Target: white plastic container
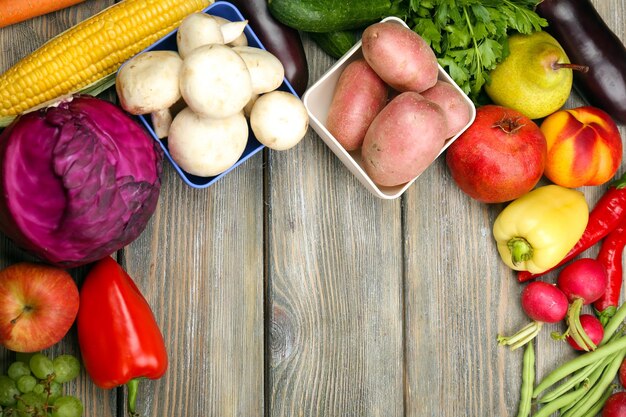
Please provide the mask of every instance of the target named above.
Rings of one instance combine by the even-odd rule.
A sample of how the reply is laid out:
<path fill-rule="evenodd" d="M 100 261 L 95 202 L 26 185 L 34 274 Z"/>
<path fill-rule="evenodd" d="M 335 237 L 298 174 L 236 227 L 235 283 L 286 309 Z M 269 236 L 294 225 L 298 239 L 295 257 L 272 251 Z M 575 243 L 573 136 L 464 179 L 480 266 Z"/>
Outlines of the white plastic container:
<path fill-rule="evenodd" d="M 359 41 L 318 80 L 303 94 L 303 102 L 308 111 L 311 126 L 331 150 L 370 192 L 382 199 L 395 199 L 402 195 L 418 177 L 404 184 L 392 187 L 386 187 L 380 186 L 373 182 L 363 168 L 360 154 L 360 150 L 349 152 L 344 149 L 337 140 L 327 129 L 325 125 L 329 109 L 339 77 L 347 65 L 353 61 L 363 57 L 361 49 L 361 41 Z M 439 66 L 439 79 L 453 85 L 464 96 L 471 111 L 469 123 L 455 136 L 447 140 L 437 157 L 472 124 L 476 115 L 475 105 L 446 72 Z M 408 27 L 402 20 L 395 17 L 387 17 L 383 21 L 396 21 Z"/>

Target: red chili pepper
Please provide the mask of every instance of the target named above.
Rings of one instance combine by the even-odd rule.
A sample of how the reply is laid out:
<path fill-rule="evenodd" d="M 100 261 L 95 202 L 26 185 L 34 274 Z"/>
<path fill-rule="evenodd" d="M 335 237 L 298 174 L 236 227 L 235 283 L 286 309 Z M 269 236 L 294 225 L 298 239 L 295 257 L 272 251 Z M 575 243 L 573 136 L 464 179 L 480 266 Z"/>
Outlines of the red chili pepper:
<path fill-rule="evenodd" d="M 112 257 L 106 257 L 95 264 L 88 274 L 80 290 L 80 306 L 77 319 L 78 339 L 82 357 L 86 370 L 95 384 L 102 388 L 108 389 L 127 384 L 129 391 L 129 411 L 134 417 L 137 389 L 139 378 L 157 379 L 163 376 L 168 366 L 168 359 L 162 335 L 149 305 L 127 272 Z"/>
<path fill-rule="evenodd" d="M 594 308 L 603 325 L 613 316 L 618 305 L 622 286 L 623 278 L 622 254 L 626 245 L 626 217 L 620 223 L 603 241 L 597 257 L 597 260 L 603 264 L 606 270 L 609 279 L 606 291 L 602 297 L 594 303 Z"/>
<path fill-rule="evenodd" d="M 559 263 L 554 267 L 542 273 L 532 274 L 527 271 L 518 271 L 518 282 L 524 282 L 543 275 L 563 265 L 598 242 L 616 228 L 626 213 L 626 172 L 621 177 L 613 182 L 597 202 L 590 214 L 587 226 L 583 234 L 577 243 Z"/>

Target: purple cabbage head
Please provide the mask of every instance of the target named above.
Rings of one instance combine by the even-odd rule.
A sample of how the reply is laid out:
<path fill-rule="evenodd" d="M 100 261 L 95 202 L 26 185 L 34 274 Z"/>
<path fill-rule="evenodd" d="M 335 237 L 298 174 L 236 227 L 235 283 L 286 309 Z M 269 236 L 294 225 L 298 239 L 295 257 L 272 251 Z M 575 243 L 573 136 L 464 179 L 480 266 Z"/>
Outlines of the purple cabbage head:
<path fill-rule="evenodd" d="M 3 131 L 0 138 L 0 230 L 20 247 L 49 263 L 63 267 L 75 267 L 98 260 L 129 244 L 143 232 L 156 207 L 160 191 L 160 178 L 163 156 L 161 149 L 139 124 L 114 104 L 91 96 L 76 96 L 60 104 L 22 115 Z"/>

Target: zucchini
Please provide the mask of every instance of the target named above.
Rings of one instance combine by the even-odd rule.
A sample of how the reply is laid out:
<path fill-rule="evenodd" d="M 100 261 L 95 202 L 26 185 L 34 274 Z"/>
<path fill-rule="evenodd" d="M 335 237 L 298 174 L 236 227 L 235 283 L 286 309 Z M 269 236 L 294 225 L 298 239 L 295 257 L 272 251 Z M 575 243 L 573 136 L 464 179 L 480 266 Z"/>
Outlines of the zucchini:
<path fill-rule="evenodd" d="M 402 15 L 399 0 L 343 0 L 339 1 L 333 0 L 267 0 L 268 7 L 272 15 L 279 21 L 288 26 L 304 32 L 330 32 L 361 28 L 369 24 L 380 20 L 385 17 L 393 15 Z"/>
<path fill-rule="evenodd" d="M 344 30 L 346 31 L 339 31 L 318 33 L 312 32 L 309 34 L 316 44 L 325 52 L 334 58 L 340 58 L 353 46 L 358 42 L 357 31 Z"/>

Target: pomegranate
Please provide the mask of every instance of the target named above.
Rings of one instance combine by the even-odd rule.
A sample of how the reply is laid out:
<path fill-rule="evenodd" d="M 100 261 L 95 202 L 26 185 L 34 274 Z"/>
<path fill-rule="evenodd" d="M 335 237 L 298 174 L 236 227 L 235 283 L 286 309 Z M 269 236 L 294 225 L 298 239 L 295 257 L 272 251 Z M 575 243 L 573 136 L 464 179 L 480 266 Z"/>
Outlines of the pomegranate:
<path fill-rule="evenodd" d="M 474 199 L 487 203 L 501 203 L 516 199 L 534 188 L 543 175 L 547 152 L 546 138 L 537 124 L 519 112 L 502 106 L 494 105 L 487 105 L 478 108 L 475 121 L 448 149 L 446 155 L 446 162 L 453 179 L 461 190 Z"/>

